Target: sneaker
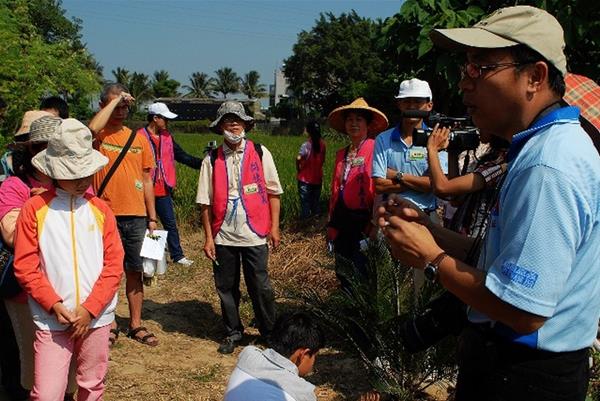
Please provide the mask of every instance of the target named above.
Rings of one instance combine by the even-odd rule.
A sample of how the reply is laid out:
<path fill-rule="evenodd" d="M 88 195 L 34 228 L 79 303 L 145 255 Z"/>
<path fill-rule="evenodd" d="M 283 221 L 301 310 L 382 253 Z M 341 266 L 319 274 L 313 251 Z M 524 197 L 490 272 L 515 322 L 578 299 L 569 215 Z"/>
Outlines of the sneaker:
<path fill-rule="evenodd" d="M 187 267 L 191 266 L 194 262 L 194 261 L 189 259 L 185 257 L 184 257 L 174 262 L 176 263 Z"/>

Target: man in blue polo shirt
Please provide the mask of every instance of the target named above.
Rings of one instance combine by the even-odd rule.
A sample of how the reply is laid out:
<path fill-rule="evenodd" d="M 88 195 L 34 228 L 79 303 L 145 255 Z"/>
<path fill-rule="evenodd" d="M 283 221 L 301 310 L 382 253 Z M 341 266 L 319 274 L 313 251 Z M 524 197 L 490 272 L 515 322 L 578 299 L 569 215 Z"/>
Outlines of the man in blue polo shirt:
<path fill-rule="evenodd" d="M 391 199 L 386 209 L 382 208 L 379 222 L 391 244 L 393 254 L 405 263 L 424 270 L 427 277 L 437 281 L 469 306 L 469 323 L 461 334 L 458 353 L 459 371 L 455 400 L 555 400 L 584 401 L 589 380 L 589 347 L 595 339 L 600 311 L 600 157 L 591 139 L 580 126 L 578 109 L 560 104 L 565 91 L 564 76 L 567 72 L 562 28 L 556 19 L 545 11 L 530 6 L 515 6 L 498 10 L 471 28 L 435 30 L 431 36 L 434 44 L 467 54 L 460 86 L 465 106 L 480 130 L 491 131 L 511 142 L 508 158 L 509 168 L 496 205 L 490 213 L 490 227 L 478 265 L 471 267 L 461 261 L 470 247 L 468 241 L 442 228 L 430 224 L 413 209 L 409 209 L 398 199 Z"/>
<path fill-rule="evenodd" d="M 377 194 L 399 194 L 404 198 L 411 201 L 427 214 L 431 214 L 436 208 L 436 197 L 432 192 L 430 180 L 428 174 L 427 151 L 425 147 L 413 146 L 412 135 L 415 128 L 425 127 L 422 118 L 409 118 L 403 117 L 400 123 L 394 127 L 383 132 L 377 136 L 374 154 L 372 175 Z M 397 97 L 397 106 L 401 113 L 412 110 L 431 112 L 433 106 L 431 89 L 426 81 L 414 78 L 402 82 Z M 443 170 L 447 173 L 447 152 L 440 152 L 440 160 Z"/>
<path fill-rule="evenodd" d="M 435 221 L 439 221 L 436 211 L 437 205 L 437 200 L 432 190 L 428 169 L 427 148 L 413 145 L 412 135 L 415 128 L 426 128 L 422 118 L 415 118 L 403 117 L 396 126 L 377 135 L 373 159 L 372 177 L 378 197 L 376 201 L 376 205 L 387 199 L 390 194 L 398 194 L 403 198 L 410 201 L 427 214 Z M 429 84 L 425 81 L 414 78 L 400 82 L 399 95 L 395 96 L 397 107 L 401 113 L 416 110 L 430 112 L 433 106 L 431 90 Z M 424 283 L 424 277 L 422 271 L 414 270 L 414 287 L 416 294 Z M 439 152 L 440 163 L 443 171 L 447 174 L 447 152 Z"/>

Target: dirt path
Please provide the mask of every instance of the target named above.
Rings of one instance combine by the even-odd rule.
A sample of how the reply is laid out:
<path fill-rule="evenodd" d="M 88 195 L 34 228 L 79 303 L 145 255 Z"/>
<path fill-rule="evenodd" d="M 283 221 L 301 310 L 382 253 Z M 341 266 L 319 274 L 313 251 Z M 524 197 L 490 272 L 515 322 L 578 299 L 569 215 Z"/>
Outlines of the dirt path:
<path fill-rule="evenodd" d="M 212 270 L 205 258 L 200 254 L 201 237 L 198 233 L 192 232 L 184 236 L 183 245 L 189 256 L 196 260 L 194 267 L 187 268 L 171 265 L 165 277 L 159 280 L 158 286 L 147 287 L 143 314 L 145 326 L 157 335 L 161 344 L 155 348 L 145 346 L 125 337 L 123 332 L 112 351 L 107 384 L 106 401 L 151 399 L 149 400 L 196 401 L 221 400 L 231 371 L 235 365 L 240 349 L 232 355 L 222 355 L 215 351 L 223 334 L 219 306 L 212 279 Z M 316 372 L 308 379 L 317 386 L 318 400 L 357 399 L 358 395 L 368 389 L 363 368 L 358 361 L 337 350 L 328 348 L 319 355 L 316 366 Z M 128 311 L 122 289 L 117 311 L 119 327 L 126 328 Z M 248 297 L 243 295 L 241 309 L 242 319 L 246 324 L 252 319 L 252 311 Z M 259 335 L 255 329 L 247 329 L 249 343 Z M 285 254 L 271 259 L 278 262 L 289 259 Z M 279 309 L 285 309 L 286 300 L 278 299 Z M 281 293 L 278 283 L 274 282 L 276 292 Z M 279 266 L 271 266 L 272 271 Z"/>

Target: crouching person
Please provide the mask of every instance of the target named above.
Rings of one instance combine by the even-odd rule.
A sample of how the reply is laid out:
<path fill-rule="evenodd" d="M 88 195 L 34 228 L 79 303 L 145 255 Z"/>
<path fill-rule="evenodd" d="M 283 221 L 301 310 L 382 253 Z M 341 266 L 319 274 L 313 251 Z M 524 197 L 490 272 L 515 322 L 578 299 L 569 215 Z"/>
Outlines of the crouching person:
<path fill-rule="evenodd" d="M 117 291 L 122 274 L 123 250 L 112 211 L 102 200 L 86 192 L 92 182 L 92 176 L 107 163 L 108 159 L 92 148 L 92 135 L 88 128 L 75 119 L 66 119 L 56 126 L 47 147 L 32 159 L 33 166 L 44 174 L 53 179 L 55 188 L 33 197 L 23 205 L 16 227 L 14 268 L 17 279 L 28 295 L 31 312 L 37 328 L 34 343 L 35 357 L 34 380 L 31 401 L 49 401 L 62 400 L 65 392 L 70 361 L 75 358 L 77 367 L 78 401 L 94 401 L 103 399 L 104 379 L 108 368 L 109 332 L 117 301 Z"/>
<path fill-rule="evenodd" d="M 273 329 L 270 348 L 263 351 L 256 347 L 250 346 L 245 347 L 240 354 L 237 364 L 230 378 L 224 399 L 226 401 L 305 401 L 316 400 L 315 386 L 301 378 L 312 371 L 318 351 L 324 346 L 324 335 L 313 319 L 307 314 L 299 312 L 292 314 L 284 314 L 278 318 Z"/>
<path fill-rule="evenodd" d="M 218 349 L 221 354 L 232 353 L 236 345 L 242 338 L 244 330 L 239 314 L 240 290 L 240 267 L 243 267 L 244 277 L 262 339 L 267 339 L 275 321 L 274 296 L 267 271 L 269 239 L 274 248 L 278 246 L 280 239 L 279 227 L 280 195 L 283 192 L 271 154 L 264 146 L 245 139 L 245 134 L 253 127 L 253 118 L 245 114 L 242 103 L 234 101 L 225 101 L 218 110 L 216 120 L 210 125 L 213 131 L 224 136 L 224 143 L 207 155 L 203 161 L 198 186 L 197 201 L 202 207 L 201 217 L 205 236 L 204 253 L 212 260 L 215 284 L 221 305 L 221 310 L 226 331 L 226 337 Z"/>

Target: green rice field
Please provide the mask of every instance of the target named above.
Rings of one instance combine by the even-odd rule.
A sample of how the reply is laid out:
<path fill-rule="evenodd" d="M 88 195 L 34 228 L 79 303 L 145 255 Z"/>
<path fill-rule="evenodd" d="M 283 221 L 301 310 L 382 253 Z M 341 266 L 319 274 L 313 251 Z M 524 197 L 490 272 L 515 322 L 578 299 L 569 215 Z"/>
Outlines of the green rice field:
<path fill-rule="evenodd" d="M 297 187 L 295 159 L 301 144 L 307 139 L 303 136 L 273 136 L 252 131 L 248 135 L 248 139 L 263 145 L 272 153 L 284 192 L 281 198 L 281 221 L 284 226 L 294 220 L 300 209 Z M 195 202 L 199 172 L 180 164 L 177 167 L 177 185 L 174 196 L 179 225 L 199 225 L 199 217 L 198 208 Z M 222 136 L 214 134 L 174 134 L 175 141 L 189 153 L 199 157 L 204 155 L 204 150 L 210 140 L 216 140 L 218 144 L 222 143 Z M 335 156 L 335 151 L 347 144 L 339 138 L 325 138 L 327 148 L 326 161 L 324 168 L 323 188 L 321 197 L 322 205 L 322 211 L 325 211 L 326 203 L 329 198 L 331 177 Z"/>

